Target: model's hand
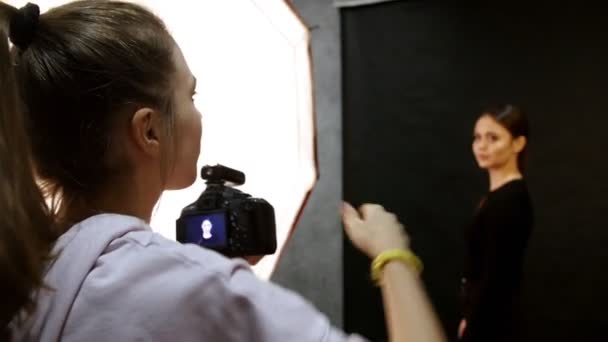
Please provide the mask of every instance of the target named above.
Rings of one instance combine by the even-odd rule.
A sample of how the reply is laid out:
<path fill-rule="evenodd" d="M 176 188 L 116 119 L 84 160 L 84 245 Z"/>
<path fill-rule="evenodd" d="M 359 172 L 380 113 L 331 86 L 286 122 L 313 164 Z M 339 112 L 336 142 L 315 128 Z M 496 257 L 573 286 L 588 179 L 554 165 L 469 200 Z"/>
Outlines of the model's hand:
<path fill-rule="evenodd" d="M 391 249 L 405 249 L 409 248 L 409 238 L 406 233 L 403 225 L 400 223 L 395 215 L 384 210 L 382 206 L 375 204 L 365 204 L 360 207 L 358 212 L 349 204 L 344 202 L 342 213 L 345 230 L 349 238 L 356 247 L 371 258 L 374 258 L 382 252 Z"/>
<path fill-rule="evenodd" d="M 466 319 L 462 319 L 460 322 L 458 329 L 458 338 L 462 338 L 466 329 L 467 325 L 467 323 Z"/>

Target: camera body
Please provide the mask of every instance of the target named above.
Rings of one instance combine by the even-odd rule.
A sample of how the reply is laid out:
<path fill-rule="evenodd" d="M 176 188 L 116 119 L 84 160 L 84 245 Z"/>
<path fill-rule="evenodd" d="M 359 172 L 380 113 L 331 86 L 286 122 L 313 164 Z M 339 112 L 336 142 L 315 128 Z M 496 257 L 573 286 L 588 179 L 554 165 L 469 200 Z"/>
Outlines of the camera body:
<path fill-rule="evenodd" d="M 277 249 L 276 234 L 276 227 L 274 209 L 266 200 L 252 196 L 232 187 L 236 185 L 242 185 L 245 181 L 245 175 L 241 172 L 218 164 L 214 166 L 204 166 L 201 171 L 201 177 L 206 181 L 207 187 L 197 200 L 183 209 L 181 215 L 176 224 L 176 239 L 181 243 L 192 243 L 215 250 L 228 257 L 237 257 L 273 254 Z M 226 185 L 227 182 L 234 183 L 230 186 Z"/>

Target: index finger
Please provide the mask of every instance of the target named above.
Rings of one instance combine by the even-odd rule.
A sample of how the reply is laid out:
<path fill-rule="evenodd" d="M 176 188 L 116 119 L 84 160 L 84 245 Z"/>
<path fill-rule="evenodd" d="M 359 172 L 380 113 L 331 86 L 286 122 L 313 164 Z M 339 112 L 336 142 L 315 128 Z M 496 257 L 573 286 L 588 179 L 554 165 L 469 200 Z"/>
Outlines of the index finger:
<path fill-rule="evenodd" d="M 360 206 L 359 211 L 360 212 L 363 219 L 367 219 L 373 212 L 377 212 L 384 211 L 384 207 L 378 204 L 367 203 Z"/>

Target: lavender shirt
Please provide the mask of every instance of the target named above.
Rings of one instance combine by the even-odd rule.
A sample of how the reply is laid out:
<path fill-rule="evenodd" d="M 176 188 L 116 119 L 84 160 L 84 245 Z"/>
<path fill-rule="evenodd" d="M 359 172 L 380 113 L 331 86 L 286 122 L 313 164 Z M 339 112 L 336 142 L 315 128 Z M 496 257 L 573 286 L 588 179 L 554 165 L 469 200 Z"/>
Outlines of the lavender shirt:
<path fill-rule="evenodd" d="M 14 340 L 19 341 L 194 341 L 263 341 L 275 342 L 308 341 L 365 341 L 359 336 L 347 336 L 331 326 L 327 318 L 297 294 L 257 278 L 244 261 L 228 259 L 212 251 L 192 245 L 182 245 L 154 233 L 146 223 L 133 217 L 109 214 L 92 217 L 74 226 L 58 240 L 54 251 L 59 255 L 49 267 L 44 282 L 55 290 L 41 290 L 37 295 L 37 311 L 20 325 L 13 324 Z"/>

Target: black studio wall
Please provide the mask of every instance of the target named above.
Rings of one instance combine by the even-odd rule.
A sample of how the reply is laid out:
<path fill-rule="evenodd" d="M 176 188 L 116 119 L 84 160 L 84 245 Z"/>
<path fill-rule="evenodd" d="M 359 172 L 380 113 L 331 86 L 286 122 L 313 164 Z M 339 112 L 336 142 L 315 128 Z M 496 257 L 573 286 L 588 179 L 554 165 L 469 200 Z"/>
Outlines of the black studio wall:
<path fill-rule="evenodd" d="M 556 7 L 556 3 L 522 2 L 502 2 L 491 5 L 462 1 L 396 1 L 377 5 L 341 9 L 343 74 L 343 163 L 344 197 L 355 204 L 378 202 L 398 214 L 408 226 L 415 250 L 425 262 L 424 282 L 449 336 L 454 337 L 460 315 L 458 297 L 463 243 L 461 231 L 487 186 L 485 175 L 477 169 L 470 151 L 472 127 L 478 110 L 486 103 L 508 101 L 521 105 L 530 117 L 532 134 L 527 177 L 535 207 L 537 225 L 530 245 L 526 270 L 525 302 L 528 341 L 587 341 L 608 340 L 606 307 L 608 303 L 608 173 L 608 46 L 608 22 L 600 9 L 576 3 Z M 346 330 L 358 332 L 374 340 L 384 340 L 386 336 L 379 293 L 369 282 L 369 262 L 344 239 L 344 322 Z"/>

